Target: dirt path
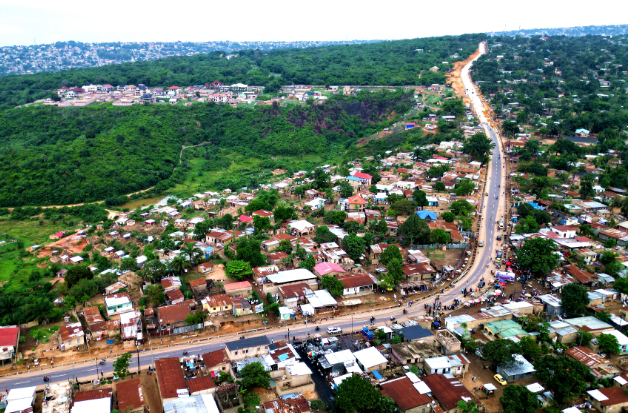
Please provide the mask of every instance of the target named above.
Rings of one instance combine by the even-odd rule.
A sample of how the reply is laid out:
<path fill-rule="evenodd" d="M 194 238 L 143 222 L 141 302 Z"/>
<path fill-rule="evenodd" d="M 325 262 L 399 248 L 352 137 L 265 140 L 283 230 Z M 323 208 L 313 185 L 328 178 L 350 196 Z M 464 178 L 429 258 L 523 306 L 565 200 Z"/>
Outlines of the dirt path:
<path fill-rule="evenodd" d="M 454 67 L 453 71 L 447 74 L 448 80 L 457 97 L 462 97 L 465 104 L 471 103 L 468 97 L 465 93 L 465 89 L 463 83 L 461 79 L 461 70 L 471 61 L 478 56 L 479 52 L 479 48 L 470 56 L 467 59 L 453 63 Z"/>

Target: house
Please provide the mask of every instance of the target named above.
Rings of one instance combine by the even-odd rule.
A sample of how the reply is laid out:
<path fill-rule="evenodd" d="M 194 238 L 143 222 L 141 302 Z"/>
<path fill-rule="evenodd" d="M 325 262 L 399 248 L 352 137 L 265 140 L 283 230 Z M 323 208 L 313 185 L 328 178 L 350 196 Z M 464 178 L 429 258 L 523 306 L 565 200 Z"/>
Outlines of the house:
<path fill-rule="evenodd" d="M 172 305 L 182 303 L 185 299 L 184 295 L 183 294 L 180 289 L 176 288 L 178 289 L 173 289 L 165 292 L 165 294 L 167 298 L 167 301 Z"/>
<path fill-rule="evenodd" d="M 604 388 L 597 390 L 590 390 L 586 392 L 590 395 L 591 406 L 601 413 L 621 413 L 628 405 L 628 394 L 622 387 L 614 386 L 612 387 Z"/>
<path fill-rule="evenodd" d="M 144 412 L 145 408 L 145 399 L 139 376 L 137 378 L 130 380 L 124 382 L 124 385 L 117 386 L 117 398 L 119 411 L 134 413 Z"/>
<path fill-rule="evenodd" d="M 124 292 L 122 293 L 118 293 L 105 296 L 104 298 L 107 315 L 110 316 L 122 313 L 133 310 L 133 304 L 128 293 Z"/>
<path fill-rule="evenodd" d="M 231 297 L 248 297 L 251 295 L 253 288 L 252 284 L 248 281 L 239 282 L 224 284 L 223 288 L 224 288 L 226 294 Z"/>
<path fill-rule="evenodd" d="M 610 360 L 600 356 L 587 347 L 581 346 L 575 346 L 568 349 L 565 353 L 568 356 L 580 362 L 588 367 L 596 378 L 597 379 L 605 377 L 613 377 L 616 373 L 617 369 L 611 365 Z"/>
<path fill-rule="evenodd" d="M 178 289 L 182 286 L 180 278 L 175 276 L 170 276 L 172 277 L 166 277 L 161 280 L 161 284 L 165 292 L 167 292 L 171 290 Z"/>
<path fill-rule="evenodd" d="M 455 376 L 464 375 L 468 370 L 470 360 L 463 354 L 455 354 L 455 355 L 425 358 L 423 364 L 426 374 L 451 374 Z"/>
<path fill-rule="evenodd" d="M 175 357 L 168 358 L 161 358 L 154 361 L 157 378 L 158 387 L 161 398 L 164 403 L 179 398 L 179 397 L 188 395 L 187 385 L 184 377 L 179 358 Z"/>
<path fill-rule="evenodd" d="M 197 272 L 200 274 L 205 275 L 213 272 L 214 270 L 214 264 L 210 262 L 205 262 L 207 263 L 202 263 L 197 266 Z"/>
<path fill-rule="evenodd" d="M 278 292 L 278 288 L 282 286 L 296 284 L 304 282 L 308 284 L 317 284 L 317 276 L 306 269 L 302 268 L 298 268 L 296 269 L 288 270 L 265 276 L 263 282 L 263 292 L 274 294 Z"/>
<path fill-rule="evenodd" d="M 208 291 L 207 288 L 207 282 L 205 278 L 197 278 L 199 279 L 190 280 L 189 284 L 192 289 L 196 294 L 201 295 L 206 295 Z"/>
<path fill-rule="evenodd" d="M 433 268 L 430 264 L 426 263 L 414 263 L 410 264 L 406 264 L 402 266 L 402 270 L 405 276 L 407 282 L 413 282 L 427 280 L 434 280 L 437 274 L 437 270 Z"/>
<path fill-rule="evenodd" d="M 191 314 L 190 306 L 186 303 L 176 304 L 157 308 L 159 320 L 162 330 L 171 330 L 175 328 L 187 325 L 186 321 L 186 317 Z"/>
<path fill-rule="evenodd" d="M 401 329 L 399 333 L 402 335 L 405 340 L 410 341 L 416 341 L 434 343 L 435 337 L 431 331 L 419 325 L 415 325 L 411 326 L 407 326 Z"/>
<path fill-rule="evenodd" d="M 381 353 L 376 347 L 370 347 L 354 352 L 354 355 L 359 365 L 363 371 L 370 372 L 385 369 L 388 361 Z"/>
<path fill-rule="evenodd" d="M 464 402 L 474 401 L 478 404 L 478 401 L 462 384 L 457 378 L 449 378 L 442 374 L 433 374 L 425 377 L 423 381 L 431 391 L 432 397 L 437 400 L 444 412 L 453 413 L 458 413 L 458 407 L 457 405 L 459 401 L 466 401 Z"/>
<path fill-rule="evenodd" d="M 359 194 L 357 194 L 347 199 L 348 203 L 348 210 L 351 211 L 364 211 L 364 210 L 366 206 L 366 202 L 362 196 Z"/>
<path fill-rule="evenodd" d="M 355 172 L 350 176 L 352 176 L 359 179 L 361 184 L 366 186 L 370 186 L 372 182 L 373 177 L 369 174 L 361 172 Z"/>
<path fill-rule="evenodd" d="M 321 262 L 316 264 L 313 269 L 318 278 L 322 278 L 323 275 L 327 275 L 335 277 L 342 276 L 346 271 L 336 263 L 325 262 Z"/>
<path fill-rule="evenodd" d="M 80 322 L 75 323 L 67 324 L 60 327 L 59 332 L 59 337 L 60 349 L 63 351 L 84 345 L 85 341 L 85 335 Z"/>
<path fill-rule="evenodd" d="M 112 406 L 112 398 L 113 392 L 112 388 L 102 388 L 93 390 L 79 391 L 74 394 L 72 402 L 70 406 L 70 413 L 81 413 L 89 411 L 95 411 L 101 413 L 110 413 Z"/>
<path fill-rule="evenodd" d="M 208 353 L 202 354 L 202 358 L 206 368 L 212 377 L 217 377 L 221 371 L 228 373 L 230 372 L 231 366 L 230 360 L 227 354 L 225 349 L 220 349 Z"/>
<path fill-rule="evenodd" d="M 575 131 L 575 136 L 578 137 L 588 137 L 590 133 L 590 131 L 585 129 L 580 128 Z"/>
<path fill-rule="evenodd" d="M 287 225 L 288 229 L 292 230 L 292 232 L 300 237 L 308 235 L 315 231 L 315 225 L 312 224 L 305 220 L 293 220 Z"/>
<path fill-rule="evenodd" d="M 513 381 L 521 380 L 529 378 L 534 377 L 536 371 L 533 365 L 525 359 L 522 355 L 518 354 L 514 354 L 514 362 L 509 365 L 501 365 L 497 367 L 497 373 L 501 375 L 509 383 Z"/>
<path fill-rule="evenodd" d="M 354 296 L 370 294 L 374 292 L 375 287 L 378 283 L 377 279 L 373 276 L 369 274 L 354 274 L 350 275 L 338 277 L 338 280 L 342 282 L 343 286 L 343 296 Z"/>
<path fill-rule="evenodd" d="M 10 359 L 17 354 L 19 342 L 20 334 L 20 330 L 18 326 L 0 326 L 0 360 L 4 361 Z"/>
<path fill-rule="evenodd" d="M 228 409 L 220 410 L 213 394 L 202 394 L 200 393 L 192 395 L 185 387 L 178 398 L 171 398 L 163 403 L 163 412 L 168 413 L 184 412 L 189 413 L 212 413 L 238 411 L 235 409 Z M 230 399 L 234 398 L 237 404 L 242 404 L 241 398 L 238 394 L 239 390 L 239 386 L 233 384 L 220 386 L 225 390 L 225 395 Z"/>
<path fill-rule="evenodd" d="M 233 302 L 231 298 L 226 294 L 216 294 L 218 295 L 208 296 L 202 299 L 201 302 L 204 310 L 208 312 L 210 315 L 231 312 L 233 308 Z"/>
<path fill-rule="evenodd" d="M 403 413 L 419 413 L 432 412 L 431 403 L 431 399 L 428 395 L 430 389 L 425 386 L 417 386 L 416 384 L 421 383 L 418 378 L 414 381 L 410 379 L 411 375 L 406 376 L 394 379 L 381 383 L 381 393 L 394 401 L 398 408 Z"/>
<path fill-rule="evenodd" d="M 225 343 L 226 347 L 225 349 L 228 358 L 232 361 L 238 361 L 246 359 L 246 358 L 259 357 L 269 354 L 269 350 L 270 340 L 265 336 L 260 336 L 256 337 L 251 337 L 232 341 Z"/>
<path fill-rule="evenodd" d="M 279 265 L 283 264 L 283 260 L 288 258 L 289 256 L 288 254 L 282 251 L 278 251 L 280 252 L 274 252 L 267 255 L 267 260 L 268 264 L 275 265 Z"/>

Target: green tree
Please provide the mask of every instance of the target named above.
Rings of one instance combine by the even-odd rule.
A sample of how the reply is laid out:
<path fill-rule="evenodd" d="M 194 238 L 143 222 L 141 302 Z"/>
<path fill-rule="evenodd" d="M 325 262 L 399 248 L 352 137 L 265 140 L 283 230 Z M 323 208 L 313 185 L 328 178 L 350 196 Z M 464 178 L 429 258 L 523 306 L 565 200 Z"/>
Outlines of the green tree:
<path fill-rule="evenodd" d="M 129 368 L 131 361 L 132 355 L 129 353 L 125 353 L 116 359 L 113 363 L 114 376 L 116 376 L 123 379 L 130 375 Z"/>
<path fill-rule="evenodd" d="M 93 279 L 93 272 L 89 269 L 87 265 L 76 265 L 69 268 L 66 273 L 64 279 L 66 285 L 70 288 L 81 280 L 84 279 Z"/>
<path fill-rule="evenodd" d="M 433 243 L 442 244 L 448 244 L 450 240 L 450 234 L 445 231 L 445 230 L 439 228 L 434 230 L 433 230 L 430 235 L 431 239 Z"/>
<path fill-rule="evenodd" d="M 451 212 L 448 211 L 441 214 L 441 218 L 446 222 L 451 223 L 453 223 L 455 219 L 455 214 Z"/>
<path fill-rule="evenodd" d="M 469 194 L 474 191 L 476 187 L 474 182 L 468 179 L 463 179 L 463 180 L 459 182 L 456 186 L 455 192 L 457 196 L 465 196 Z"/>
<path fill-rule="evenodd" d="M 156 306 L 161 305 L 165 300 L 165 294 L 163 288 L 160 284 L 151 284 L 146 289 L 146 297 L 150 303 Z"/>
<path fill-rule="evenodd" d="M 471 400 L 468 402 L 461 400 L 457 402 L 457 408 L 460 409 L 460 413 L 477 413 L 480 411 L 479 410 L 475 402 L 476 401 Z"/>
<path fill-rule="evenodd" d="M 427 199 L 427 195 L 426 192 L 419 189 L 415 189 L 413 193 L 413 199 L 417 204 L 418 206 L 423 207 L 430 205 Z"/>
<path fill-rule="evenodd" d="M 300 267 L 303 268 L 308 269 L 306 270 L 312 271 L 316 263 L 314 256 L 311 254 L 309 254 L 305 261 L 300 263 Z"/>
<path fill-rule="evenodd" d="M 392 205 L 392 209 L 399 215 L 403 215 L 408 216 L 416 213 L 415 212 L 418 204 L 414 201 L 409 201 L 405 199 L 397 201 Z"/>
<path fill-rule="evenodd" d="M 442 192 L 446 190 L 446 188 L 443 182 L 439 181 L 434 184 L 434 189 L 438 192 Z"/>
<path fill-rule="evenodd" d="M 321 289 L 325 289 L 331 294 L 335 296 L 339 296 L 343 294 L 344 286 L 341 281 L 332 276 L 327 275 L 323 275 L 321 281 Z"/>
<path fill-rule="evenodd" d="M 349 182 L 345 181 L 341 181 L 338 185 L 339 186 L 339 190 L 340 196 L 344 198 L 348 198 L 352 196 L 354 192 L 354 188 L 353 187 Z"/>
<path fill-rule="evenodd" d="M 580 329 L 577 334 L 576 342 L 581 346 L 586 346 L 590 343 L 593 338 L 593 334 L 585 330 Z"/>
<path fill-rule="evenodd" d="M 186 269 L 190 267 L 190 263 L 182 257 L 180 256 L 175 256 L 169 264 L 170 269 L 172 272 L 181 276 L 185 270 Z"/>
<path fill-rule="evenodd" d="M 225 272 L 228 277 L 236 280 L 240 281 L 249 276 L 253 273 L 250 265 L 248 262 L 239 260 L 234 260 L 227 263 L 225 268 Z"/>
<path fill-rule="evenodd" d="M 472 136 L 467 140 L 463 146 L 463 152 L 472 156 L 476 160 L 485 164 L 488 159 L 488 156 L 492 151 L 495 148 L 495 144 L 487 137 L 485 133 L 480 132 Z"/>
<path fill-rule="evenodd" d="M 509 385 L 504 388 L 503 395 L 499 400 L 503 407 L 504 413 L 534 413 L 536 410 L 541 408 L 541 404 L 536 395 L 530 391 L 527 387 L 518 385 Z"/>
<path fill-rule="evenodd" d="M 619 354 L 620 350 L 620 345 L 617 338 L 613 335 L 609 334 L 601 334 L 597 339 L 599 346 L 600 350 L 605 353 L 610 355 L 614 355 Z"/>
<path fill-rule="evenodd" d="M 382 396 L 369 381 L 356 374 L 347 378 L 339 385 L 336 394 L 336 405 L 341 412 L 350 413 L 375 412 L 379 401 Z"/>
<path fill-rule="evenodd" d="M 412 243 L 417 242 L 423 243 L 425 242 L 429 242 L 430 230 L 425 220 L 419 218 L 416 214 L 412 214 L 404 223 L 400 225 L 398 231 L 398 235 L 405 238 L 407 243 L 408 242 Z"/>
<path fill-rule="evenodd" d="M 186 316 L 186 324 L 188 325 L 192 325 L 201 324 L 206 320 L 208 316 L 206 312 L 201 309 L 197 309 L 195 312 Z"/>
<path fill-rule="evenodd" d="M 383 265 L 387 265 L 390 260 L 396 259 L 402 262 L 403 258 L 400 249 L 395 245 L 389 245 L 380 255 L 380 261 Z"/>
<path fill-rule="evenodd" d="M 585 313 L 586 307 L 590 301 L 587 291 L 584 287 L 574 284 L 568 284 L 562 288 L 561 297 L 561 306 L 570 317 L 574 317 Z"/>
<path fill-rule="evenodd" d="M 528 360 L 531 361 L 535 360 L 543 356 L 543 350 L 538 344 L 536 340 L 530 336 L 525 336 L 521 338 L 519 343 L 521 350 L 522 355 Z"/>
<path fill-rule="evenodd" d="M 387 271 L 383 279 L 384 284 L 389 288 L 393 288 L 397 285 L 403 281 L 404 274 L 402 268 L 402 262 L 398 259 L 393 259 L 388 262 L 387 267 Z"/>
<path fill-rule="evenodd" d="M 468 202 L 468 201 L 460 199 L 455 201 L 450 204 L 450 210 L 456 215 L 467 216 L 476 208 Z"/>
<path fill-rule="evenodd" d="M 548 355 L 534 362 L 537 378 L 545 382 L 547 388 L 553 392 L 557 403 L 563 403 L 579 395 L 587 389 L 588 383 L 592 383 L 595 379 L 589 368 L 580 362 L 567 356 L 559 356 Z"/>
<path fill-rule="evenodd" d="M 185 256 L 190 263 L 194 263 L 203 253 L 201 249 L 197 247 L 196 247 L 194 243 L 186 243 L 188 242 L 184 243 L 181 249 L 181 253 Z"/>
<path fill-rule="evenodd" d="M 125 271 L 137 271 L 139 267 L 138 266 L 135 259 L 130 257 L 122 260 L 120 266 L 120 270 Z"/>
<path fill-rule="evenodd" d="M 354 261 L 358 261 L 364 252 L 366 246 L 363 238 L 359 237 L 353 233 L 343 238 L 343 247 L 348 256 Z"/>
<path fill-rule="evenodd" d="M 261 243 L 259 240 L 252 238 L 241 238 L 238 242 L 236 249 L 236 260 L 244 261 L 250 264 L 251 267 L 256 267 L 264 265 L 266 262 L 266 258 L 261 252 Z"/>
<path fill-rule="evenodd" d="M 257 233 L 261 233 L 265 232 L 271 228 L 271 224 L 270 219 L 269 217 L 263 217 L 258 215 L 254 215 L 253 218 L 253 224 L 254 228 Z"/>
<path fill-rule="evenodd" d="M 484 357 L 492 363 L 493 368 L 496 368 L 501 365 L 505 365 L 506 366 L 511 364 L 515 361 L 514 354 L 522 353 L 519 344 L 511 340 L 503 339 L 497 339 L 493 341 L 485 344 L 482 351 Z"/>
<path fill-rule="evenodd" d="M 319 244 L 331 242 L 338 242 L 338 237 L 331 232 L 327 226 L 320 226 L 316 228 L 315 234 L 314 241 Z"/>
<path fill-rule="evenodd" d="M 265 369 L 261 362 L 254 362 L 248 364 L 240 370 L 240 375 L 243 377 L 241 382 L 243 388 L 248 390 L 252 389 L 256 387 L 266 388 L 270 387 L 270 374 Z"/>
<path fill-rule="evenodd" d="M 620 255 L 612 251 L 604 251 L 601 255 L 599 259 L 602 264 L 604 264 L 604 272 L 612 276 L 616 276 L 623 268 L 622 264 L 615 259 Z"/>
<path fill-rule="evenodd" d="M 558 265 L 559 261 L 557 255 L 555 254 L 556 246 L 553 240 L 542 238 L 534 238 L 525 240 L 523 245 L 517 252 L 517 259 L 520 266 L 524 271 L 529 271 L 537 277 L 541 277 L 553 271 Z"/>

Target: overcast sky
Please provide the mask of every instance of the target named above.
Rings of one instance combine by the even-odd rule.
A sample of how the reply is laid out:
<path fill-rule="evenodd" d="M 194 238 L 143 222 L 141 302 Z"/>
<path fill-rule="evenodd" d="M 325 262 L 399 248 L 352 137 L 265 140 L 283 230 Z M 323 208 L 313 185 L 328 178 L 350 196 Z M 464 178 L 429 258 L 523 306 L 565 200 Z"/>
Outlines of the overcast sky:
<path fill-rule="evenodd" d="M 592 3 L 579 0 L 543 0 L 509 1 L 500 0 L 458 1 L 395 0 L 391 1 L 353 0 L 286 0 L 174 1 L 111 0 L 107 1 L 63 0 L 0 0 L 0 45 L 29 45 L 72 40 L 85 42 L 138 41 L 291 40 L 397 39 L 484 32 L 522 28 L 566 27 L 588 25 L 628 24 L 628 0 L 599 0 Z"/>

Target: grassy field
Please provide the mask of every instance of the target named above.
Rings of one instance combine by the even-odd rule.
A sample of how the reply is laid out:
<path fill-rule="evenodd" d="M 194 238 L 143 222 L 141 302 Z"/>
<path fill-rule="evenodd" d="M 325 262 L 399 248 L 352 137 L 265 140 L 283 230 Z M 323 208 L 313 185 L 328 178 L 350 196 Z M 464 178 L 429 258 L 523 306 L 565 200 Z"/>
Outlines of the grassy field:
<path fill-rule="evenodd" d="M 60 327 L 56 325 L 51 327 L 41 326 L 36 326 L 29 329 L 29 335 L 35 339 L 39 341 L 39 343 L 47 343 L 50 341 L 50 337 L 54 335 L 58 331 Z"/>
<path fill-rule="evenodd" d="M 20 221 L 5 219 L 0 219 L 0 237 L 8 243 L 8 244 L 0 248 L 0 283 L 5 283 L 10 280 L 14 283 L 20 283 L 26 280 L 31 272 L 37 268 L 36 264 L 43 260 L 36 257 L 30 254 L 24 257 L 20 257 L 20 251 L 16 250 L 14 244 L 10 243 L 4 237 L 16 238 L 23 242 L 25 249 L 34 245 L 42 245 L 50 242 L 49 235 L 55 232 L 71 228 L 61 223 L 54 224 L 48 221 L 43 221 L 42 225 L 36 220 L 28 220 Z"/>

